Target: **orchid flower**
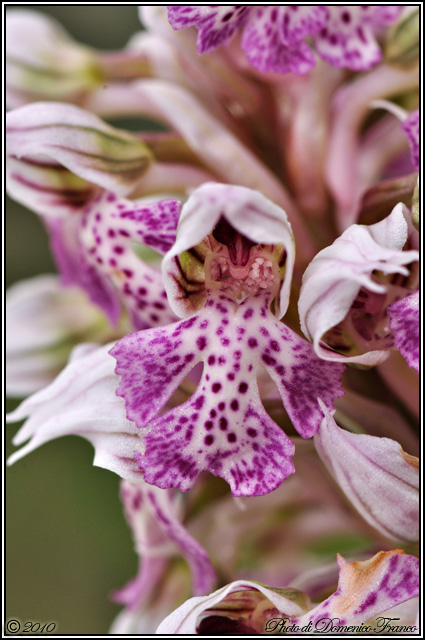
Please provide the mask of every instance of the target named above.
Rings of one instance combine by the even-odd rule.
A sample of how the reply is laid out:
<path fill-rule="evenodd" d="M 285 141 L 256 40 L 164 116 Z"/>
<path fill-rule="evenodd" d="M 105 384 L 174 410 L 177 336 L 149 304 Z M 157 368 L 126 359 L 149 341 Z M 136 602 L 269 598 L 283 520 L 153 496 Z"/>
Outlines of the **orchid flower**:
<path fill-rule="evenodd" d="M 167 304 L 159 271 L 142 261 L 134 250 L 135 245 L 144 245 L 159 253 L 165 252 L 173 245 L 180 207 L 179 200 L 165 199 L 158 202 L 124 197 L 132 193 L 152 161 L 152 155 L 145 144 L 130 134 L 114 129 L 95 116 L 74 106 L 55 103 L 39 103 L 17 109 L 7 115 L 8 173 L 8 188 L 12 196 L 43 216 L 51 236 L 51 246 L 64 284 L 81 286 L 104 312 L 112 324 L 117 324 L 123 306 L 127 309 L 136 328 L 162 324 L 174 318 Z"/>
<path fill-rule="evenodd" d="M 293 237 L 285 212 L 257 192 L 241 187 L 207 183 L 193 193 L 184 207 L 175 244 L 163 260 L 164 281 L 172 310 L 184 320 L 160 328 L 138 332 L 118 341 L 111 351 L 117 362 L 116 373 L 122 377 L 116 393 L 124 399 L 130 427 L 122 414 L 122 403 L 105 398 L 117 408 L 111 414 L 122 427 L 114 432 L 117 449 L 122 450 L 134 443 L 135 427 L 140 436 L 123 476 L 132 479 L 137 464 L 147 483 L 163 488 L 176 487 L 188 492 L 203 468 L 226 479 L 235 495 L 262 495 L 275 489 L 295 471 L 291 460 L 294 444 L 267 414 L 261 402 L 257 380 L 264 367 L 276 385 L 290 419 L 303 439 L 317 433 L 322 417 L 318 401 L 319 397 L 330 410 L 334 399 L 343 395 L 340 380 L 343 366 L 319 360 L 310 344 L 278 321 L 287 309 L 294 259 Z M 42 393 L 28 399 L 9 419 L 15 420 L 26 415 L 31 417 L 16 438 L 19 443 L 33 435 L 33 440 L 14 457 L 20 456 L 44 441 L 65 433 L 56 418 L 64 415 L 64 427 L 71 433 L 81 433 L 93 441 L 92 430 L 102 431 L 104 425 L 78 423 L 78 413 L 66 416 L 67 403 L 79 395 L 79 371 L 90 368 L 94 395 L 84 397 L 87 414 L 93 415 L 107 387 L 113 394 L 118 378 L 112 384 L 110 362 L 102 348 L 72 362 L 46 392 L 56 405 L 54 425 L 50 428 Z M 186 402 L 157 417 L 158 413 L 196 365 L 202 361 L 204 368 L 197 390 Z M 61 392 L 66 383 L 67 395 Z"/>
<path fill-rule="evenodd" d="M 263 7 L 235 6 L 172 6 L 168 7 L 170 23 L 174 29 L 183 29 L 194 25 L 199 31 L 197 46 L 199 54 L 208 53 L 229 42 L 238 31 L 242 31 L 241 45 L 252 66 L 263 72 L 303 74 L 311 70 L 315 64 L 314 55 L 305 38 L 312 36 L 317 53 L 334 66 L 347 68 L 357 71 L 368 69 L 378 63 L 382 56 L 375 35 L 398 18 L 402 8 L 398 6 L 294 6 L 272 6 Z"/>
<path fill-rule="evenodd" d="M 415 598 L 419 591 L 419 560 L 398 550 L 377 553 L 368 560 L 349 563 L 338 554 L 339 576 L 338 589 L 324 601 L 314 606 L 303 592 L 289 587 L 279 589 L 248 581 L 236 581 L 216 591 L 208 596 L 191 598 L 164 620 L 157 629 L 157 634 L 212 634 L 216 633 L 257 634 L 279 630 L 295 633 L 307 632 L 332 632 L 331 628 L 335 626 L 340 633 L 346 626 L 348 632 L 376 631 L 379 627 L 378 621 L 373 628 L 370 623 L 375 617 L 402 603 Z"/>
<path fill-rule="evenodd" d="M 116 372 L 122 377 L 117 393 L 125 399 L 128 418 L 141 427 L 146 450 L 138 459 L 147 482 L 163 488 L 176 487 L 188 491 L 203 468 L 225 478 L 235 495 L 261 495 L 273 490 L 294 471 L 290 458 L 293 454 L 293 444 L 269 417 L 262 406 L 256 381 L 260 367 L 265 367 L 277 387 L 289 417 L 302 437 L 307 438 L 315 434 L 320 424 L 319 396 L 330 408 L 334 398 L 343 394 L 340 385 L 341 367 L 329 366 L 315 356 L 311 347 L 278 320 L 287 310 L 294 257 L 292 232 L 284 212 L 258 193 L 244 188 L 210 183 L 198 188 L 184 205 L 175 244 L 163 261 L 164 281 L 171 307 L 177 315 L 186 319 L 166 327 L 133 334 L 118 342 L 111 352 L 117 361 Z M 204 368 L 197 390 L 185 404 L 154 418 L 193 367 L 202 361 Z"/>
<path fill-rule="evenodd" d="M 389 350 L 400 344 L 406 358 L 415 366 L 418 356 L 417 330 L 410 331 L 419 322 L 417 303 L 410 301 L 411 314 L 404 316 L 400 305 L 404 298 L 408 299 L 417 286 L 417 276 L 414 267 L 419 257 L 416 250 L 402 250 L 408 238 L 408 225 L 405 219 L 406 209 L 399 203 L 387 218 L 373 225 L 352 225 L 334 243 L 317 254 L 305 272 L 299 299 L 299 309 L 302 329 L 305 335 L 312 340 L 317 354 L 326 360 L 344 361 L 370 365 L 377 364 L 386 359 Z M 412 270 L 407 269 L 407 265 L 412 265 Z"/>

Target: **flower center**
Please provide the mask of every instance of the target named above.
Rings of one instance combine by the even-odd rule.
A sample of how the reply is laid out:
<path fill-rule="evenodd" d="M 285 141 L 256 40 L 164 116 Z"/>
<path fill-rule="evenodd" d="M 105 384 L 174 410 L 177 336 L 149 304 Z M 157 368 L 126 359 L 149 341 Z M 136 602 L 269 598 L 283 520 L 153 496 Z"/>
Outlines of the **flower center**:
<path fill-rule="evenodd" d="M 266 290 L 276 292 L 280 282 L 280 273 L 276 259 L 265 245 L 256 244 L 233 228 L 225 219 L 221 218 L 210 236 L 211 244 L 211 252 L 206 256 L 204 265 L 205 269 L 205 280 L 207 290 L 214 290 L 218 289 L 240 302 L 248 296 Z"/>
<path fill-rule="evenodd" d="M 248 261 L 245 265 L 235 265 L 226 252 L 227 247 L 222 247 L 221 251 L 208 255 L 205 262 L 206 284 L 207 290 L 218 289 L 239 301 L 261 290 L 274 290 L 279 285 L 280 277 L 278 266 L 274 256 L 258 245 L 251 249 Z"/>

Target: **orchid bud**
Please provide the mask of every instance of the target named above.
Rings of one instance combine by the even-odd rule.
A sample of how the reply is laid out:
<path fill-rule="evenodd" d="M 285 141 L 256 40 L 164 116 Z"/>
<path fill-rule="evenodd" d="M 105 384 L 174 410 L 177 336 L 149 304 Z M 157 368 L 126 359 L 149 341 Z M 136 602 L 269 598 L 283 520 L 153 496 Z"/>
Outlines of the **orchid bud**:
<path fill-rule="evenodd" d="M 384 52 L 386 61 L 391 64 L 402 67 L 409 67 L 417 63 L 420 55 L 419 9 L 414 6 L 406 7 L 404 12 L 400 18 L 388 31 L 386 36 Z"/>
<path fill-rule="evenodd" d="M 43 14 L 31 11 L 13 10 L 6 13 L 6 100 L 9 108 L 17 107 L 30 102 L 42 100 L 61 100 L 75 102 L 80 101 L 87 92 L 100 86 L 103 80 L 101 68 L 96 58 L 95 52 L 89 48 L 73 41 L 69 35 L 56 20 Z"/>

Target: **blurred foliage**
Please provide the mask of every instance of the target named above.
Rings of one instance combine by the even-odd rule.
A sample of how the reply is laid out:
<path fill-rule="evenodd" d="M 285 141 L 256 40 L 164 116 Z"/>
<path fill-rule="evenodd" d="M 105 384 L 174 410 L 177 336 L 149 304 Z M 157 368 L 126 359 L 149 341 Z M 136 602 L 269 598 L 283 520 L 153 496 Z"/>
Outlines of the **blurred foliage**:
<path fill-rule="evenodd" d="M 13 618 L 23 622 L 56 622 L 55 634 L 105 634 L 121 607 L 111 602 L 108 595 L 135 575 L 138 566 L 132 539 L 123 515 L 119 497 L 119 478 L 110 472 L 92 466 L 93 448 L 85 441 L 76 437 L 66 437 L 45 445 L 7 470 L 6 505 L 6 620 Z M 140 29 L 136 6 L 80 6 L 8 5 L 5 10 L 34 10 L 54 16 L 75 39 L 101 49 L 121 48 L 132 34 Z M 47 235 L 38 216 L 8 199 L 6 205 L 6 284 L 55 270 L 48 248 Z M 6 456 L 16 450 L 10 442 L 19 425 L 9 425 L 6 430 Z M 8 401 L 8 411 L 18 405 L 17 401 Z"/>

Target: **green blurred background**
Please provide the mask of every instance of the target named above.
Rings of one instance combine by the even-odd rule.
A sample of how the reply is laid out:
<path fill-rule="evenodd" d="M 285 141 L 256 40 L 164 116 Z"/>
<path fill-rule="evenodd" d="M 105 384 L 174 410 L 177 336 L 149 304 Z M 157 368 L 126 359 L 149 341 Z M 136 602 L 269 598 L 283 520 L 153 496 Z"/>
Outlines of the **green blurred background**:
<path fill-rule="evenodd" d="M 119 498 L 119 478 L 110 472 L 92 466 L 93 449 L 86 441 L 76 437 L 66 437 L 45 445 L 6 471 L 6 621 L 13 618 L 23 622 L 56 622 L 55 634 L 105 634 L 121 607 L 110 601 L 109 594 L 136 574 L 137 560 L 131 536 L 124 519 Z M 6 11 L 30 9 L 54 16 L 76 40 L 103 49 L 120 49 L 132 34 L 140 29 L 136 6 L 51 6 L 17 5 L 6 7 Z M 6 244 L 7 284 L 42 273 L 55 272 L 48 248 L 46 234 L 36 215 L 7 199 L 6 206 Z M 6 431 L 6 456 L 15 451 L 10 441 L 20 425 L 8 425 Z M 7 407 L 9 411 L 19 403 L 10 400 Z"/>

